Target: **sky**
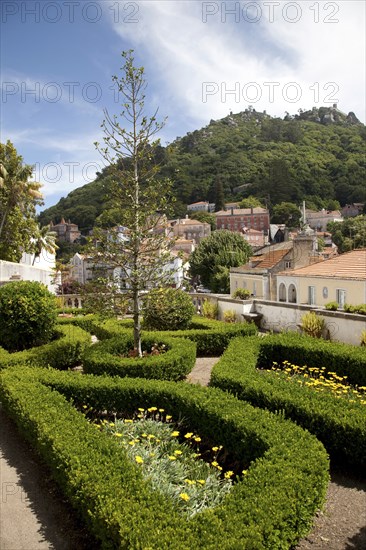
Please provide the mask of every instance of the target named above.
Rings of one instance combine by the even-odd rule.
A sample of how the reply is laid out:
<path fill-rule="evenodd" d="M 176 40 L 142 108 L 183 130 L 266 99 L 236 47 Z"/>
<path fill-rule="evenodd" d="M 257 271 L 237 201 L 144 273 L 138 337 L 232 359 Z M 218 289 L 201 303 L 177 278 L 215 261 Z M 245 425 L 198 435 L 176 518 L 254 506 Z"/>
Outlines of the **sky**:
<path fill-rule="evenodd" d="M 94 143 L 103 141 L 102 123 L 105 109 L 112 115 L 121 113 L 120 97 L 112 80 L 113 75 L 121 75 L 122 51 L 134 49 L 135 66 L 144 66 L 147 83 L 146 108 L 149 114 L 159 108 L 158 117 L 168 119 L 159 136 L 163 145 L 172 142 L 176 137 L 206 126 L 209 122 L 246 109 L 250 105 L 273 116 L 283 117 L 285 113 L 296 114 L 297 110 L 336 104 L 345 113 L 352 111 L 365 124 L 365 2 L 361 0 L 317 1 L 260 0 L 239 2 L 184 0 L 88 1 L 62 0 L 46 1 L 1 0 L 1 72 L 0 133 L 1 143 L 11 140 L 26 163 L 34 165 L 34 179 L 43 183 L 44 208 L 54 205 L 72 190 L 92 181 L 105 164 Z"/>

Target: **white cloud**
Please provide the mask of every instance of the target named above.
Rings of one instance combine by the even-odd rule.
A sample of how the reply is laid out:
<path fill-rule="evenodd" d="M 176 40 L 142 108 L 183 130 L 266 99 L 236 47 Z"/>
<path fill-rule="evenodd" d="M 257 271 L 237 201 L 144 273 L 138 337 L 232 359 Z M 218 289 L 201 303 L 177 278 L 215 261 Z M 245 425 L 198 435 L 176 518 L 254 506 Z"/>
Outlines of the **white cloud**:
<path fill-rule="evenodd" d="M 171 119 L 178 111 L 197 123 L 227 115 L 230 108 L 234 111 L 243 110 L 250 102 L 258 110 L 265 109 L 272 114 L 282 115 L 285 111 L 294 112 L 298 109 L 337 103 L 342 111 L 354 110 L 361 119 L 365 120 L 364 92 L 365 86 L 364 73 L 365 57 L 363 45 L 365 10 L 364 2 L 343 1 L 337 2 L 283 2 L 261 3 L 262 17 L 258 23 L 249 23 L 244 19 L 243 10 L 248 2 L 227 3 L 227 7 L 239 4 L 241 11 L 236 16 L 227 14 L 224 24 L 223 2 L 211 2 L 209 9 L 217 9 L 218 13 L 207 17 L 207 23 L 202 23 L 202 2 L 139 2 L 139 23 L 127 25 L 123 23 L 113 25 L 116 32 L 133 47 L 146 66 L 149 80 L 160 87 L 160 105 L 169 110 Z M 202 100 L 202 85 L 212 81 L 212 95 L 206 95 L 207 102 Z M 280 83 L 274 87 L 274 100 L 270 101 L 269 85 L 265 86 L 265 82 Z M 271 23 L 268 3 L 273 6 L 275 17 Z M 239 91 L 240 97 L 228 93 L 229 89 Z M 258 87 L 246 87 L 249 82 L 256 82 Z M 262 93 L 261 100 L 255 101 L 258 90 Z M 290 23 L 300 14 L 299 22 Z M 287 86 L 294 81 L 296 86 Z"/>

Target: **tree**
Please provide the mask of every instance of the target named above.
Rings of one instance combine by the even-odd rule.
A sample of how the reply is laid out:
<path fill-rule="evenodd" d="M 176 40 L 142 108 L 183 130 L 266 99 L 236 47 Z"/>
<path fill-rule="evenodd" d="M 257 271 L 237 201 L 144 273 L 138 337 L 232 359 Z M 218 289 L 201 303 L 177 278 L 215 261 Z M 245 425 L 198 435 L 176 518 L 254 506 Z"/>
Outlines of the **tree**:
<path fill-rule="evenodd" d="M 42 184 L 28 180 L 32 177 L 33 168 L 29 165 L 23 165 L 22 159 L 11 142 L 7 140 L 7 144 L 0 144 L 0 259 L 15 262 L 19 262 L 23 252 L 30 252 L 32 248 L 32 239 L 37 230 L 36 217 L 36 206 L 43 204 L 42 195 L 39 190 Z"/>
<path fill-rule="evenodd" d="M 364 248 L 366 245 L 366 215 L 359 215 L 361 216 L 351 217 L 346 219 L 342 222 L 329 222 L 326 229 L 331 232 L 333 242 L 336 244 L 340 253 L 346 252 L 356 248 Z"/>
<path fill-rule="evenodd" d="M 34 236 L 33 247 L 34 256 L 32 264 L 33 266 L 38 256 L 39 258 L 43 250 L 51 254 L 55 254 L 58 247 L 56 244 L 57 233 L 53 231 L 50 231 L 50 226 L 45 226 L 41 227 L 37 226 L 37 231 Z"/>
<path fill-rule="evenodd" d="M 294 203 L 288 202 L 283 202 L 273 207 L 272 223 L 284 224 L 291 228 L 299 227 L 300 223 L 301 213 L 299 208 Z"/>
<path fill-rule="evenodd" d="M 204 223 L 205 222 L 210 224 L 212 232 L 216 229 L 216 218 L 214 214 L 208 212 L 202 211 L 191 211 L 193 212 L 189 212 L 190 218 Z"/>
<path fill-rule="evenodd" d="M 239 207 L 243 209 L 254 207 L 260 207 L 264 208 L 263 204 L 260 201 L 260 200 L 252 195 L 251 195 L 246 198 L 242 199 L 240 203 L 239 202 Z"/>
<path fill-rule="evenodd" d="M 241 235 L 227 230 L 217 230 L 210 236 L 202 240 L 198 246 L 190 256 L 190 272 L 193 277 L 199 276 L 203 285 L 214 292 L 220 292 L 229 293 L 229 268 L 238 266 L 246 263 L 251 253 L 251 248 Z"/>
<path fill-rule="evenodd" d="M 222 211 L 225 207 L 225 202 L 224 197 L 223 184 L 220 176 L 218 175 L 215 180 L 214 188 L 215 194 L 215 212 Z"/>
<path fill-rule="evenodd" d="M 93 246 L 89 248 L 89 253 L 96 264 L 102 263 L 114 272 L 114 277 L 110 277 L 112 285 L 116 280 L 124 283 L 125 295 L 131 299 L 134 325 L 134 347 L 138 355 L 142 356 L 141 343 L 141 299 L 144 292 L 149 289 L 165 286 L 170 282 L 171 274 L 165 267 L 171 258 L 170 249 L 174 242 L 173 238 L 169 236 L 166 218 L 172 201 L 170 180 L 157 178 L 158 167 L 154 162 L 154 156 L 159 146 L 159 141 L 152 141 L 153 136 L 163 127 L 164 122 L 160 123 L 156 120 L 157 111 L 151 116 L 147 115 L 145 107 L 145 90 L 147 85 L 143 67 L 138 68 L 134 66 L 133 51 L 122 52 L 124 63 L 121 77 L 114 76 L 113 79 L 123 99 L 123 109 L 120 116 L 127 128 L 123 128 L 116 115 L 112 116 L 105 110 L 105 119 L 102 124 L 104 132 L 104 148 L 97 143 L 96 147 L 110 166 L 110 199 L 116 207 L 116 211 L 119 215 L 117 227 L 112 229 L 96 228 L 93 233 Z"/>

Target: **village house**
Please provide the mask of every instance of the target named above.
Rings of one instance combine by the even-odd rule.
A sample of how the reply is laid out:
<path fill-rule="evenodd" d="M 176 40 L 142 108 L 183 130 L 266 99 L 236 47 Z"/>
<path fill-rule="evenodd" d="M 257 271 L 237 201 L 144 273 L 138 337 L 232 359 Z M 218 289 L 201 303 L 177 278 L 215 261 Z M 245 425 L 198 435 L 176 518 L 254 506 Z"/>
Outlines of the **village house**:
<path fill-rule="evenodd" d="M 268 235 L 269 227 L 269 213 L 267 209 L 260 207 L 254 207 L 245 209 L 231 208 L 228 210 L 223 210 L 215 213 L 217 229 L 226 229 L 234 232 L 238 232 L 242 233 L 244 228 L 247 229 L 254 229 L 258 231 L 263 231 Z"/>
<path fill-rule="evenodd" d="M 357 249 L 321 262 L 289 271 L 277 273 L 277 301 L 323 306 L 330 301 L 336 301 L 342 308 L 345 303 L 356 305 L 366 302 L 366 249 Z"/>
<path fill-rule="evenodd" d="M 351 203 L 353 204 L 348 204 L 341 208 L 341 213 L 344 218 L 349 217 L 355 217 L 361 215 L 362 215 L 364 207 L 364 203 Z"/>
<path fill-rule="evenodd" d="M 210 236 L 211 232 L 211 228 L 210 224 L 196 220 L 187 217 L 182 219 L 172 220 L 170 223 L 174 236 L 180 239 L 193 240 L 195 244 L 199 244 L 200 241 L 204 238 Z"/>
<path fill-rule="evenodd" d="M 259 231 L 254 229 L 250 229 L 244 228 L 243 231 L 243 236 L 244 238 L 253 249 L 257 248 L 261 247 L 260 248 L 264 246 L 268 240 L 269 239 L 265 236 L 264 231 Z"/>
<path fill-rule="evenodd" d="M 272 245 L 267 246 L 255 252 L 246 265 L 230 268 L 230 291 L 232 295 L 239 288 L 244 288 L 248 289 L 252 296 L 259 299 L 272 300 L 277 300 L 277 277 L 278 273 L 300 267 L 306 266 L 321 260 L 317 251 L 317 239 L 314 231 L 309 229 L 299 234 L 291 241 L 286 241 Z"/>
<path fill-rule="evenodd" d="M 190 212 L 213 212 L 215 208 L 215 204 L 214 203 L 210 203 L 207 201 L 197 201 L 199 202 L 192 203 L 188 205 L 187 206 L 187 211 Z"/>
<path fill-rule="evenodd" d="M 57 233 L 57 240 L 60 242 L 65 242 L 72 243 L 76 241 L 81 236 L 81 232 L 79 230 L 77 225 L 70 222 L 71 221 L 66 222 L 63 217 L 60 222 L 61 223 L 55 224 L 51 221 L 50 226 L 50 230 Z"/>
<path fill-rule="evenodd" d="M 337 210 L 338 211 L 329 211 L 322 209 L 321 211 L 317 212 L 306 210 L 306 221 L 311 228 L 318 231 L 323 231 L 323 232 L 327 230 L 327 224 L 330 222 L 343 222 L 343 218 L 341 212 Z"/>

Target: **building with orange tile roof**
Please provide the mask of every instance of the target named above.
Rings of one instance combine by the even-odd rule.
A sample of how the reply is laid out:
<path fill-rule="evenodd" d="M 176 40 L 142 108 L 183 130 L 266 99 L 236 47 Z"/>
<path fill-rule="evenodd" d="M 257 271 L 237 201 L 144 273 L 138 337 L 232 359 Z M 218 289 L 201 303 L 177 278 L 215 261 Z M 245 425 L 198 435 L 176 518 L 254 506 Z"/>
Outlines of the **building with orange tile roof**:
<path fill-rule="evenodd" d="M 366 248 L 351 251 L 318 263 L 289 271 L 280 272 L 277 276 L 277 297 L 278 301 L 291 302 L 322 306 L 329 302 L 334 301 L 338 302 L 341 307 L 346 303 L 357 305 L 366 302 Z"/>

